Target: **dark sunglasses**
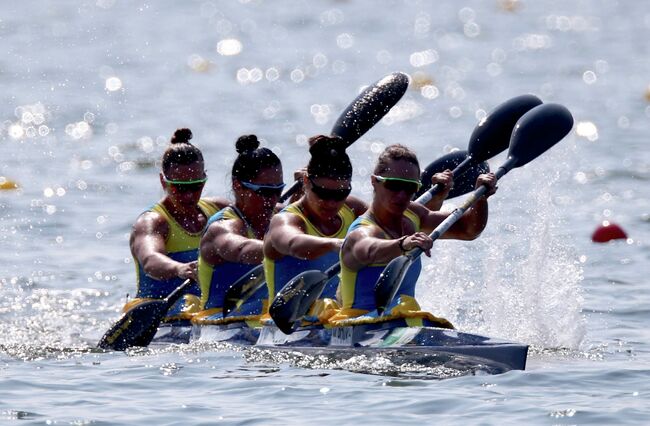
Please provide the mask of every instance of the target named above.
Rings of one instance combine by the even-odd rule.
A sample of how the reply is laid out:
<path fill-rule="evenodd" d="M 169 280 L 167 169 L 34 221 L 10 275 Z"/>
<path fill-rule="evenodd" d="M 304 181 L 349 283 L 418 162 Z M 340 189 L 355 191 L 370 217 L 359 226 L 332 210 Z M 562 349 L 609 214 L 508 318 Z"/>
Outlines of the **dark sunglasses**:
<path fill-rule="evenodd" d="M 255 184 L 250 182 L 240 181 L 241 184 L 246 188 L 251 190 L 260 196 L 269 198 L 271 197 L 280 196 L 284 187 L 285 187 L 285 183 L 273 185 Z"/>
<path fill-rule="evenodd" d="M 180 192 L 196 192 L 202 190 L 208 178 L 206 177 L 201 179 L 189 180 L 185 181 L 181 180 L 171 180 L 163 176 L 164 180 L 169 187 L 172 187 L 176 190 Z"/>
<path fill-rule="evenodd" d="M 325 188 L 317 185 L 310 175 L 308 178 L 312 186 L 312 190 L 316 195 L 319 198 L 323 200 L 339 201 L 343 201 L 347 198 L 351 191 L 351 187 L 334 189 Z"/>
<path fill-rule="evenodd" d="M 420 188 L 422 184 L 419 180 L 408 179 L 391 177 L 384 177 L 376 175 L 371 175 L 379 182 L 388 190 L 394 192 L 398 192 L 403 191 L 407 193 L 413 194 L 417 192 Z"/>

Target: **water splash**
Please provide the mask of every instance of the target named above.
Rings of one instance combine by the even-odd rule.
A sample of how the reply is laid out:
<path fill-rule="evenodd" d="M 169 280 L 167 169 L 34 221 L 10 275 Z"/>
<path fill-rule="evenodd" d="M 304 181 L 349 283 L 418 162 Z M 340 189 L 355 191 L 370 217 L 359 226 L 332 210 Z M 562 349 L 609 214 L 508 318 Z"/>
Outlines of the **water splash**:
<path fill-rule="evenodd" d="M 97 310 L 107 309 L 104 298 L 105 294 L 97 290 L 85 288 L 70 290 L 60 290 L 41 288 L 34 288 L 35 284 L 23 286 L 17 283 L 2 286 L 3 296 L 0 300 L 0 352 L 14 359 L 29 360 L 36 360 L 48 358 L 66 359 L 78 356 L 91 350 L 95 342 L 87 338 L 88 330 L 96 330 L 100 322 L 96 317 Z"/>
<path fill-rule="evenodd" d="M 583 278 L 582 267 L 567 235 L 562 235 L 562 216 L 567 213 L 554 206 L 554 200 L 563 189 L 558 189 L 563 179 L 569 179 L 568 165 L 558 167 L 558 160 L 542 170 L 543 165 L 562 155 L 562 150 L 526 172 L 514 173 L 500 185 L 503 189 L 490 201 L 491 215 L 487 230 L 477 241 L 466 242 L 436 241 L 435 259 L 424 268 L 422 283 L 424 288 L 418 290 L 418 298 L 426 309 L 450 319 L 459 329 L 524 342 L 546 348 L 578 348 L 585 334 L 585 321 L 581 312 L 583 299 L 580 284 Z M 525 182 L 534 175 L 534 182 Z"/>

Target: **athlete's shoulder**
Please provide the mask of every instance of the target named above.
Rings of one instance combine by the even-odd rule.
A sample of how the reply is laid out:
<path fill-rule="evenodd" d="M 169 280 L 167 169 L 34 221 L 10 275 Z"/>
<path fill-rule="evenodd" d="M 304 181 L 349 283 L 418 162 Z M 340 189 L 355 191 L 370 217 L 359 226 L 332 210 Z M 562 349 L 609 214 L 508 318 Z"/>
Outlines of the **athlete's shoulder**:
<path fill-rule="evenodd" d="M 207 207 L 212 208 L 216 212 L 230 205 L 230 201 L 224 198 L 220 197 L 204 197 L 199 201 Z"/>
<path fill-rule="evenodd" d="M 355 217 L 357 217 L 361 215 L 367 210 L 368 206 L 364 201 L 354 196 L 349 196 L 346 200 L 345 205 L 351 210 Z"/>

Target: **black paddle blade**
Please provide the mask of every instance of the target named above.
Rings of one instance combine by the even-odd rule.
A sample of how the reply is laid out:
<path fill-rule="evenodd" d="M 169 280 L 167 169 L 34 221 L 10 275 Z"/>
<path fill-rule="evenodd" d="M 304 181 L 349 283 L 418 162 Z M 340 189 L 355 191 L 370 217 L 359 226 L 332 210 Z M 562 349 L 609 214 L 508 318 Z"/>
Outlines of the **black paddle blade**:
<path fill-rule="evenodd" d="M 98 344 L 98 348 L 122 351 L 133 346 L 147 346 L 152 340 L 156 333 L 158 327 L 168 311 L 193 283 L 192 279 L 187 279 L 174 290 L 164 299 L 148 300 L 133 307 L 123 314 L 118 320 L 104 335 L 100 340 Z"/>
<path fill-rule="evenodd" d="M 527 112 L 543 102 L 534 95 L 527 94 L 515 97 L 499 105 L 487 114 L 476 127 L 471 135 L 468 150 L 476 162 L 481 162 L 489 159 L 504 151 L 509 147 L 511 135 L 518 120 Z"/>
<path fill-rule="evenodd" d="M 123 314 L 109 330 L 104 335 L 100 340 L 97 346 L 102 349 L 123 351 L 130 347 L 137 346 L 146 346 L 150 343 L 154 336 L 160 323 L 163 319 L 168 310 L 168 306 L 164 299 L 152 300 L 141 303 Z"/>
<path fill-rule="evenodd" d="M 225 292 L 223 306 L 223 315 L 226 316 L 249 298 L 265 285 L 266 285 L 263 265 L 258 265 L 249 271 L 232 284 Z"/>
<path fill-rule="evenodd" d="M 406 91 L 409 83 L 409 78 L 405 73 L 395 72 L 381 79 L 364 89 L 339 117 L 333 127 L 331 134 L 340 137 L 350 145 L 364 134 L 383 118 L 388 112 L 402 97 Z"/>
<path fill-rule="evenodd" d="M 561 140 L 570 132 L 573 126 L 573 117 L 567 108 L 562 105 L 550 103 L 537 106 L 522 116 L 516 125 L 512 135 L 507 162 L 511 168 L 521 167 L 539 156 Z"/>
<path fill-rule="evenodd" d="M 330 278 L 325 273 L 315 270 L 311 270 L 300 274 L 287 283 L 275 297 L 270 307 L 269 312 L 277 327 L 286 334 L 290 334 L 295 330 L 296 324 L 303 316 L 307 314 L 312 303 L 319 297 Z"/>
<path fill-rule="evenodd" d="M 374 288 L 376 308 L 380 316 L 388 306 L 395 296 L 408 269 L 411 263 L 411 257 L 404 255 L 396 258 L 389 262 L 381 274 Z"/>
<path fill-rule="evenodd" d="M 467 158 L 469 152 L 462 150 L 452 152 L 441 157 L 428 165 L 425 169 L 421 176 L 422 186 L 419 191 L 415 194 L 415 198 L 419 197 L 431 187 L 431 179 L 434 174 L 448 170 L 453 170 L 462 162 Z M 481 174 L 490 172 L 488 163 L 484 161 L 478 164 L 474 164 L 462 174 L 454 178 L 454 186 L 447 198 L 450 199 L 469 193 L 475 189 L 476 178 Z"/>

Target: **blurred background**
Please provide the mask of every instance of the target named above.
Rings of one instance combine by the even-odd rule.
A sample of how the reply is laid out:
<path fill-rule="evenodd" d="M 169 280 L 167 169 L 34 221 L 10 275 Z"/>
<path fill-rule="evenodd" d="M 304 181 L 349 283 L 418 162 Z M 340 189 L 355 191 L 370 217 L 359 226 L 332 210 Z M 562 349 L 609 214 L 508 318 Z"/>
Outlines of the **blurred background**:
<path fill-rule="evenodd" d="M 627 362 L 638 355 L 647 364 L 648 274 L 650 223 L 650 150 L 646 149 L 650 127 L 650 12 L 645 3 L 604 0 L 552 1 L 496 0 L 438 1 L 184 1 L 62 0 L 51 3 L 28 0 L 0 5 L 0 254 L 0 358 L 30 359 L 88 350 L 117 316 L 127 293 L 135 293 L 134 268 L 128 246 L 129 229 L 138 215 L 162 196 L 158 177 L 160 157 L 176 127 L 189 127 L 205 156 L 209 177 L 205 194 L 229 196 L 230 167 L 235 156 L 234 143 L 238 135 L 254 133 L 282 158 L 286 182 L 309 158 L 305 142 L 310 135 L 329 132 L 337 117 L 365 86 L 396 70 L 411 75 L 410 90 L 385 119 L 349 148 L 354 167 L 354 194 L 370 200 L 369 174 L 378 153 L 388 144 L 399 142 L 414 148 L 424 165 L 453 149 L 466 149 L 471 132 L 482 117 L 501 102 L 526 92 L 569 107 L 577 124 L 567 138 L 543 157 L 505 177 L 491 201 L 490 223 L 480 239 L 470 243 L 437 241 L 434 258 L 427 261 L 417 294 L 427 308 L 468 330 L 533 344 L 530 366 L 553 368 L 575 358 L 589 369 L 594 359 Z M 591 234 L 604 220 L 620 224 L 629 238 L 601 245 L 591 243 Z M 505 159 L 503 154 L 490 162 L 494 169 Z"/>

